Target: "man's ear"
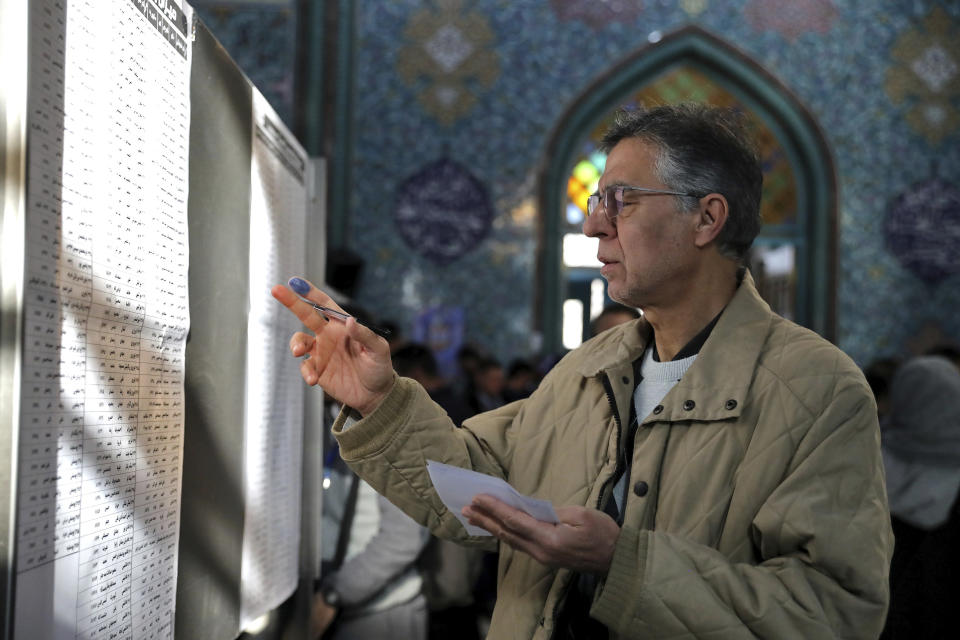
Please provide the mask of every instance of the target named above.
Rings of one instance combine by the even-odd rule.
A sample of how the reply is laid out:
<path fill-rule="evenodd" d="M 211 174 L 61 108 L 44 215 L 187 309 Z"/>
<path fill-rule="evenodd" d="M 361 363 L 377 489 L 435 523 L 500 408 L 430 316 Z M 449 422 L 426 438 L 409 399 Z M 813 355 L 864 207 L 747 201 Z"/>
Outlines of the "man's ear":
<path fill-rule="evenodd" d="M 699 248 L 703 248 L 715 240 L 726 223 L 729 215 L 729 206 L 725 197 L 717 193 L 712 193 L 701 198 L 700 205 L 697 215 L 695 230 L 695 245 Z"/>

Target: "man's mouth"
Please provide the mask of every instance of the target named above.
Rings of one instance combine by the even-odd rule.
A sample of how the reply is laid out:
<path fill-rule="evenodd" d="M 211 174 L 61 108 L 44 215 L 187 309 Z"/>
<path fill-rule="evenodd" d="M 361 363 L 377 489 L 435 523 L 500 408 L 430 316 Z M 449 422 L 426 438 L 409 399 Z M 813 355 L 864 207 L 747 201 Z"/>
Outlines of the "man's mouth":
<path fill-rule="evenodd" d="M 603 265 L 600 270 L 601 275 L 607 276 L 611 271 L 614 265 L 618 264 L 618 261 L 604 257 L 598 256 L 598 259 Z"/>

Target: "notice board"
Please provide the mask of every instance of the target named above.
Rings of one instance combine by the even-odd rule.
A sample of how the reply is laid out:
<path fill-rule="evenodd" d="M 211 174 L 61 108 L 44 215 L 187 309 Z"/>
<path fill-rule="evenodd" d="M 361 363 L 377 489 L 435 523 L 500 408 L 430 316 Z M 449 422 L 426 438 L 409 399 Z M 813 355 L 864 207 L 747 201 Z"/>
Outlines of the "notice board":
<path fill-rule="evenodd" d="M 2 0 L 4 69 L 17 55 L 7 28 L 19 21 L 26 61 L 22 96 L 11 90 L 4 97 L 2 325 L 0 471 L 11 489 L 0 501 L 3 638 L 235 638 L 242 627 L 290 597 L 304 577 L 301 549 L 304 391 L 295 366 L 286 362 L 284 343 L 297 325 L 269 296 L 269 285 L 308 270 L 307 247 L 323 247 L 322 212 L 317 210 L 315 167 L 295 138 L 184 1 L 163 0 Z"/>

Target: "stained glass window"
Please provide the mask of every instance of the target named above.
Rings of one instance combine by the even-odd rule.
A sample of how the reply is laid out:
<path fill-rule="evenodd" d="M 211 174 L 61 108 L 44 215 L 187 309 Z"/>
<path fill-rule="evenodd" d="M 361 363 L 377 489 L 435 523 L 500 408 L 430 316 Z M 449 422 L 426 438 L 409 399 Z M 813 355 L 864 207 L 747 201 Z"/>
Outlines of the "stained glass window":
<path fill-rule="evenodd" d="M 745 114 L 760 151 L 764 175 L 764 182 L 761 209 L 765 225 L 788 225 L 796 223 L 797 211 L 797 194 L 795 177 L 787 156 L 776 136 L 765 123 L 731 93 L 703 72 L 688 66 L 678 66 L 668 71 L 628 96 L 620 105 L 628 108 L 645 105 L 671 104 L 681 102 L 703 102 L 735 109 Z M 583 143 L 580 154 L 570 175 L 568 186 L 568 203 L 577 207 L 579 214 L 567 215 L 568 222 L 575 225 L 581 224 L 586 210 L 586 197 L 594 191 L 605 162 L 605 156 L 597 148 L 600 138 L 612 121 L 616 108 L 600 120 Z"/>
<path fill-rule="evenodd" d="M 669 69 L 630 94 L 597 123 L 591 132 L 583 140 L 568 179 L 565 219 L 566 223 L 565 233 L 578 233 L 585 217 L 588 196 L 596 191 L 598 180 L 604 169 L 606 157 L 598 148 L 601 137 L 611 123 L 619 107 L 634 108 L 640 105 L 650 106 L 683 102 L 702 102 L 735 109 L 743 114 L 759 148 L 764 178 L 761 206 L 764 228 L 751 253 L 751 268 L 761 293 L 778 312 L 787 317 L 794 317 L 796 296 L 796 246 L 802 243 L 802 221 L 798 220 L 797 180 L 785 150 L 775 134 L 763 120 L 733 94 L 709 75 L 689 65 L 681 64 Z M 565 262 L 568 270 L 568 290 L 573 287 L 572 280 L 590 277 L 583 270 L 587 265 L 564 247 Z"/>

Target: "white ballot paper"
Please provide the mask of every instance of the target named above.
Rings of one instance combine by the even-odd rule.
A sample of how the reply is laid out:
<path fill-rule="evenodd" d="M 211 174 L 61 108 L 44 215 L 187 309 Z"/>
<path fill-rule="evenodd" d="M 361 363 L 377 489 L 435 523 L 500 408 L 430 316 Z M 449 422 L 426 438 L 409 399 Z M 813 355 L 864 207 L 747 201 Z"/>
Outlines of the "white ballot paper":
<path fill-rule="evenodd" d="M 430 460 L 427 460 L 427 469 L 439 497 L 464 526 L 468 534 L 475 536 L 488 536 L 492 534 L 484 529 L 470 524 L 461 512 L 464 507 L 470 504 L 476 495 L 485 494 L 495 497 L 510 506 L 523 511 L 538 520 L 550 523 L 558 523 L 558 518 L 551 502 L 522 495 L 506 482 L 500 478 Z"/>

